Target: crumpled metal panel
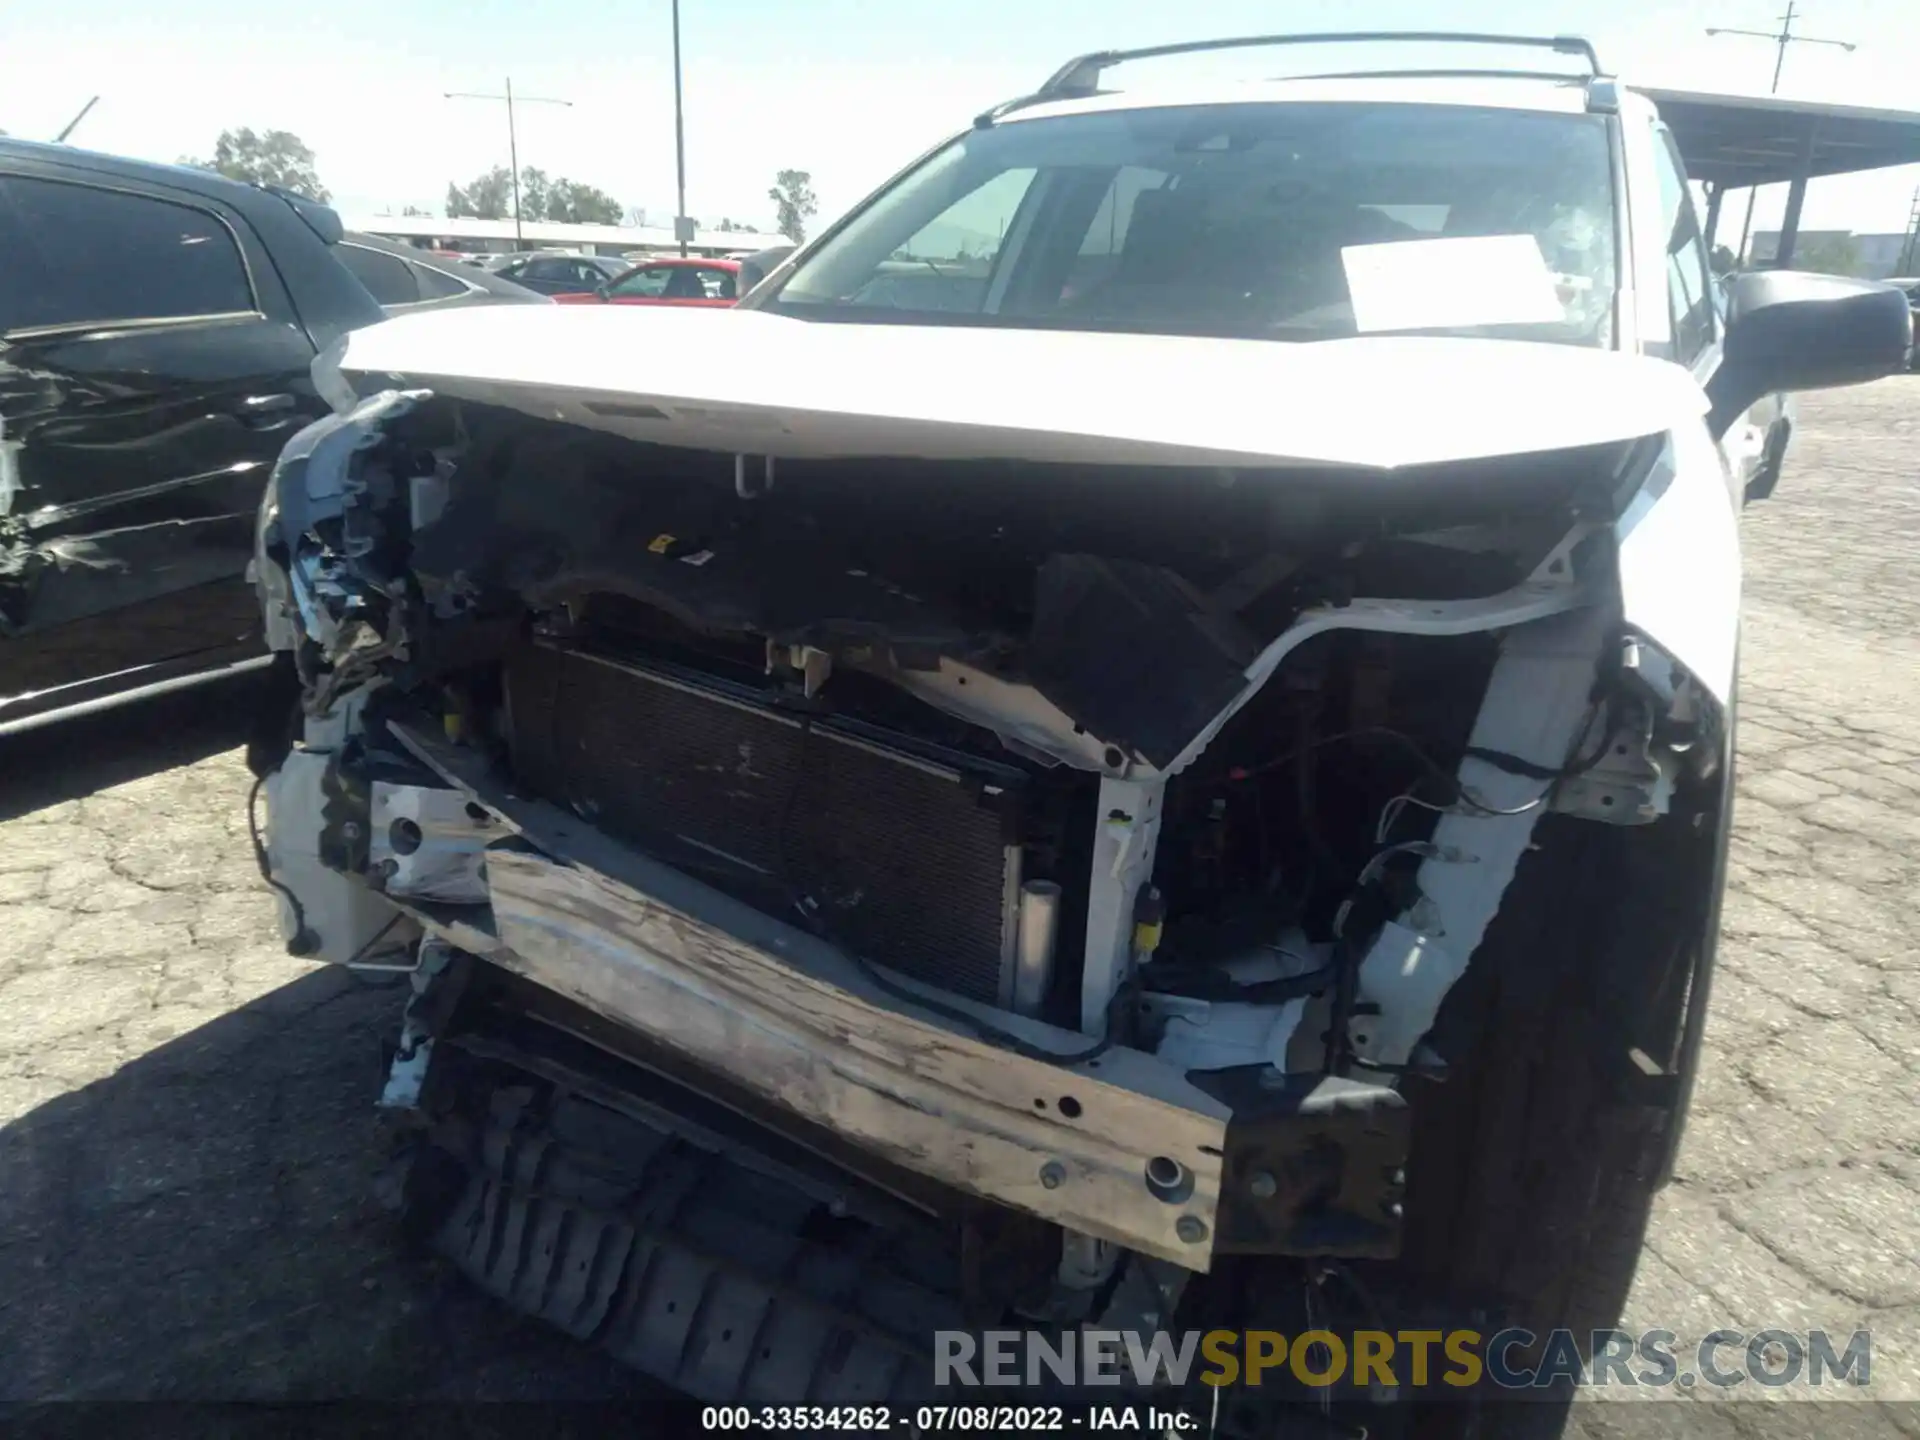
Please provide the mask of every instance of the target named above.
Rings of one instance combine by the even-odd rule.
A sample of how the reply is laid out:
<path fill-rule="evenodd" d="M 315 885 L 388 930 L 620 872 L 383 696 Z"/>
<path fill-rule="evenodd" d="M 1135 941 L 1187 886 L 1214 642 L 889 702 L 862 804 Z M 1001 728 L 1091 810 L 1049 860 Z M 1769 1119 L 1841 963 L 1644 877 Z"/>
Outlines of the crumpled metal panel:
<path fill-rule="evenodd" d="M 358 484 L 352 474 L 354 457 L 380 443 L 386 425 L 432 396 L 430 391 L 385 391 L 307 425 L 287 442 L 274 466 L 255 528 L 254 554 L 248 570 L 260 596 L 268 644 L 275 649 L 294 649 L 303 633 L 330 649 L 355 606 L 357 591 L 348 574 L 347 556 L 322 549 L 311 537 L 318 523 L 343 517 L 351 505 Z M 286 558 L 285 565 L 273 553 L 277 547 Z"/>
<path fill-rule="evenodd" d="M 562 1098 L 542 1117 L 531 1087 L 498 1090 L 464 1190 L 438 1227 L 433 1244 L 480 1286 L 515 1309 L 603 1347 L 623 1362 L 702 1400 L 718 1403 L 910 1403 L 932 1385 L 932 1332 L 964 1328 L 957 1298 L 928 1289 L 888 1264 L 885 1251 L 909 1238 L 853 1219 L 831 1218 L 812 1198 L 661 1129 L 580 1099 Z"/>
<path fill-rule="evenodd" d="M 371 786 L 369 859 L 372 872 L 380 877 L 380 887 L 387 895 L 454 904 L 485 904 L 489 897 L 484 872 L 485 847 L 510 833 L 495 817 L 453 789 L 376 782 Z"/>

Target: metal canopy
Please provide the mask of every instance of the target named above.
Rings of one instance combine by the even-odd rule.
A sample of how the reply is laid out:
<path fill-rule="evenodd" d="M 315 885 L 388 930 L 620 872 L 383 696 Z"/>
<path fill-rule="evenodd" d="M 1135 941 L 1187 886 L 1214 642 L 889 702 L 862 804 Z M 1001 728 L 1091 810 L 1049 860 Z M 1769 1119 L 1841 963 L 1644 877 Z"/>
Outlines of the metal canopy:
<path fill-rule="evenodd" d="M 1673 132 L 1690 178 L 1720 188 L 1740 188 L 1920 163 L 1920 113 L 1843 106 L 1791 100 L 1650 89 L 1643 89 Z"/>

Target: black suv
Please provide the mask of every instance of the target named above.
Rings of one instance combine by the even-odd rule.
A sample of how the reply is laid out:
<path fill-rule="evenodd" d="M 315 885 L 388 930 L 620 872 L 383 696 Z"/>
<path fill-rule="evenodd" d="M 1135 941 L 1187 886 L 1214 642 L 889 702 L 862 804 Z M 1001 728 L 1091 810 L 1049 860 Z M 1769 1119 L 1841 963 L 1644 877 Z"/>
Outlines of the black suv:
<path fill-rule="evenodd" d="M 334 211 L 297 197 L 195 170 L 0 139 L 0 662 L 0 735 L 266 662 L 256 601 L 244 580 L 262 486 L 286 438 L 328 409 L 308 374 L 316 351 L 351 329 L 382 320 L 382 309 L 330 251 L 342 232 Z"/>

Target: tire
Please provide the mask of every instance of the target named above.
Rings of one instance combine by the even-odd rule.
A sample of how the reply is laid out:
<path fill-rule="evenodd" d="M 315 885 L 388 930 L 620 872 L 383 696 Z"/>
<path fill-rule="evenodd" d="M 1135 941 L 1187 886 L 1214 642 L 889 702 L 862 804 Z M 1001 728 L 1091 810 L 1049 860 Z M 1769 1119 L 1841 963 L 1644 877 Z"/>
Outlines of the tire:
<path fill-rule="evenodd" d="M 1792 424 L 1782 419 L 1773 427 L 1766 440 L 1762 460 L 1746 486 L 1746 498 L 1748 502 L 1767 499 L 1774 493 L 1782 474 L 1785 455 L 1791 438 Z"/>
<path fill-rule="evenodd" d="M 1415 1118 L 1403 1263 L 1409 1278 L 1451 1323 L 1491 1333 L 1512 1325 L 1541 1336 L 1569 1329 L 1583 1361 L 1591 1354 L 1591 1335 L 1617 1326 L 1635 1274 L 1654 1196 L 1664 1181 L 1691 1085 L 1724 874 L 1730 767 L 1723 765 L 1692 799 L 1649 827 L 1620 827 L 1549 815 L 1474 961 L 1444 1004 L 1432 1042 L 1451 1063 L 1445 1081 L 1409 1083 Z M 1557 1436 L 1565 1424 L 1571 1386 L 1514 1393 L 1481 1387 L 1475 1407 L 1430 1402 L 1418 1412 L 1418 1434 L 1462 1434 L 1477 1409 L 1481 1436 Z M 1539 1346 L 1514 1351 L 1516 1364 L 1539 1358 Z"/>

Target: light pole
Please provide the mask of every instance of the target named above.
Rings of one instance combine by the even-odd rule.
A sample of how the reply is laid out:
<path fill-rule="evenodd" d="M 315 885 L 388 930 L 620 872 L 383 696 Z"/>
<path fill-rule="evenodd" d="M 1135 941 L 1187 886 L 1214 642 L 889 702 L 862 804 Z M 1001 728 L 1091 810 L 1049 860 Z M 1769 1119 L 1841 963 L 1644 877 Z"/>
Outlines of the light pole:
<path fill-rule="evenodd" d="M 675 224 L 676 237 L 681 257 L 687 257 L 691 229 L 686 217 L 685 159 L 679 0 L 672 0 L 672 36 L 676 149 L 677 200 Z"/>
<path fill-rule="evenodd" d="M 524 237 L 521 210 L 515 112 L 516 99 L 519 104 L 552 104 L 570 108 L 572 101 L 544 97 L 514 96 L 511 79 L 506 77 L 504 94 L 490 94 L 467 92 L 444 92 L 444 98 L 466 98 L 505 103 L 509 132 L 511 180 L 516 246 L 524 248 Z"/>
<path fill-rule="evenodd" d="M 1787 50 L 1791 43 L 1806 43 L 1832 46 L 1851 52 L 1857 48 L 1854 43 L 1792 34 L 1792 26 L 1796 16 L 1796 0 L 1788 0 L 1787 11 L 1781 22 L 1783 28 L 1776 33 L 1734 28 L 1708 27 L 1705 33 L 1711 37 L 1725 35 L 1746 36 L 1774 40 L 1777 45 L 1776 63 L 1768 94 L 1777 94 Z M 1740 246 L 1736 254 L 1736 263 L 1744 260 L 1746 252 L 1758 185 L 1750 186 L 1743 224 Z"/>

